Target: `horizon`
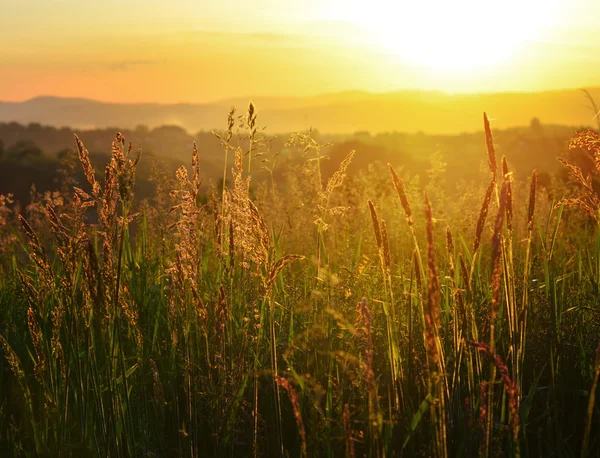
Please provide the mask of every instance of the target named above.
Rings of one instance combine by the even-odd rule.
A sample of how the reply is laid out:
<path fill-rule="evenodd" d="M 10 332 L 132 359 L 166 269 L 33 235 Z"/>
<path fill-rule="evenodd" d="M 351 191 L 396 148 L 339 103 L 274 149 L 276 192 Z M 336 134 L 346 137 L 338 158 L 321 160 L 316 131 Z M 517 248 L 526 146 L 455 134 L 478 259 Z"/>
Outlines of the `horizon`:
<path fill-rule="evenodd" d="M 587 91 L 600 89 L 600 84 L 584 87 L 580 86 L 551 88 L 540 90 L 517 90 L 483 91 L 479 92 L 461 91 L 452 92 L 434 89 L 403 88 L 381 92 L 358 89 L 352 89 L 329 92 L 320 92 L 312 94 L 302 95 L 261 95 L 257 96 L 245 95 L 226 97 L 200 102 L 177 101 L 173 102 L 145 101 L 131 101 L 105 100 L 82 96 L 62 96 L 50 94 L 41 94 L 19 100 L 10 100 L 0 99 L 0 103 L 20 104 L 42 99 L 79 100 L 104 104 L 141 105 L 216 105 L 240 99 L 246 99 L 248 103 L 263 99 L 275 100 L 294 99 L 317 99 L 332 96 L 339 96 L 357 94 L 373 96 L 403 95 L 413 93 L 436 94 L 450 97 L 459 96 L 511 95 L 544 94 L 577 91 Z"/>

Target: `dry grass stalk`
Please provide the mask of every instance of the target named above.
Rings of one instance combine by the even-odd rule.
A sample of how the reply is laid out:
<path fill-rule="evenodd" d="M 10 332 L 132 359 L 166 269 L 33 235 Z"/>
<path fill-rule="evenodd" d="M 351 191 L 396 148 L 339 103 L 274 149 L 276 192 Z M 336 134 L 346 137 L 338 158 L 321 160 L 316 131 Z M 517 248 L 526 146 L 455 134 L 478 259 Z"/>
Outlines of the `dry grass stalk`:
<path fill-rule="evenodd" d="M 64 350 L 60 338 L 60 333 L 65 314 L 65 310 L 63 304 L 58 304 L 51 313 L 52 329 L 51 345 L 52 355 L 57 361 L 62 361 L 60 368 L 62 377 L 66 377 L 66 372 Z"/>
<path fill-rule="evenodd" d="M 426 327 L 429 357 L 431 357 L 431 361 L 437 364 L 439 360 L 438 350 L 435 341 L 440 318 L 439 301 L 440 288 L 437 267 L 435 261 L 435 251 L 433 235 L 433 222 L 431 209 L 429 201 L 426 196 L 426 227 L 428 246 L 428 253 L 427 260 L 429 281 L 428 286 L 428 295 L 426 317 Z"/>
<path fill-rule="evenodd" d="M 463 253 L 459 253 L 459 263 L 460 265 L 461 275 L 463 279 L 463 284 L 468 294 L 470 291 L 469 270 L 462 254 Z"/>
<path fill-rule="evenodd" d="M 28 240 L 28 244 L 31 249 L 27 256 L 38 266 L 39 280 L 37 280 L 29 274 L 20 276 L 21 284 L 29 293 L 30 304 L 35 304 L 40 316 L 46 316 L 45 305 L 45 298 L 52 292 L 55 287 L 55 278 L 53 270 L 50 264 L 50 260 L 40 240 L 30 225 L 24 217 L 19 214 L 18 217 L 25 232 Z M 33 287 L 36 283 L 41 286 L 37 288 Z"/>
<path fill-rule="evenodd" d="M 329 217 L 333 217 L 342 215 L 348 210 L 348 206 L 338 206 L 330 207 L 331 200 L 334 191 L 342 186 L 345 178 L 347 169 L 355 155 L 355 151 L 351 151 L 341 162 L 337 170 L 328 181 L 324 191 L 321 190 L 321 185 L 320 181 L 317 193 L 320 201 L 316 207 L 318 211 L 315 214 L 315 224 L 317 224 L 319 232 L 328 230 L 329 226 Z M 317 166 L 320 171 L 320 165 Z M 324 158 L 324 156 L 319 159 Z"/>
<path fill-rule="evenodd" d="M 511 182 L 511 177 L 512 173 L 509 171 L 506 158 L 507 157 L 503 156 L 502 161 L 503 174 L 504 178 L 504 182 L 506 186 L 506 209 L 507 227 L 509 231 L 512 231 L 513 209 L 513 200 Z"/>
<path fill-rule="evenodd" d="M 493 328 L 496 318 L 501 298 L 500 290 L 501 286 L 502 262 L 501 264 L 502 252 L 502 235 L 504 214 L 506 207 L 507 189 L 506 184 L 502 187 L 500 201 L 500 205 L 494 227 L 494 232 L 492 238 L 492 307 L 490 320 L 491 320 L 490 326 Z"/>
<path fill-rule="evenodd" d="M 118 192 L 121 202 L 128 203 L 131 201 L 133 188 L 135 183 L 135 174 L 137 165 L 141 157 L 141 150 L 138 150 L 136 157 L 131 159 L 132 144 L 130 142 L 125 149 L 125 139 L 122 134 L 118 132 L 115 139 L 112 144 L 112 154 L 109 166 L 112 170 L 116 178 Z"/>
<path fill-rule="evenodd" d="M 475 237 L 473 247 L 473 255 L 474 257 L 480 246 L 482 234 L 485 226 L 485 222 L 487 217 L 492 196 L 492 194 L 496 186 L 495 178 L 494 177 L 488 186 L 476 225 Z"/>
<path fill-rule="evenodd" d="M 571 179 L 578 187 L 579 191 L 576 195 L 569 197 L 563 199 L 556 204 L 555 209 L 562 205 L 582 208 L 594 221 L 598 222 L 598 213 L 600 209 L 600 198 L 594 189 L 592 183 L 592 175 L 585 177 L 581 168 L 577 165 L 564 158 L 557 158 L 566 169 L 568 174 Z M 575 147 L 572 145 L 579 145 L 583 140 L 577 142 L 572 142 L 570 147 Z M 595 158 L 600 157 L 600 153 L 594 152 Z M 596 166 L 598 169 L 598 160 L 596 160 Z M 597 168 L 595 173 L 598 173 Z"/>
<path fill-rule="evenodd" d="M 468 319 L 464 299 L 462 291 L 459 287 L 458 289 L 457 287 L 455 296 L 457 301 L 459 314 L 462 321 L 461 326 L 465 335 L 468 323 Z"/>
<path fill-rule="evenodd" d="M 164 394 L 163 386 L 161 382 L 160 377 L 159 371 L 156 363 L 151 357 L 149 360 L 152 372 L 153 380 L 153 390 L 155 406 L 158 412 L 163 412 L 165 404 L 166 404 Z"/>
<path fill-rule="evenodd" d="M 235 250 L 233 221 L 230 220 L 229 223 L 229 248 L 228 246 L 229 252 L 229 268 L 231 273 L 233 273 L 234 268 L 235 264 Z"/>
<path fill-rule="evenodd" d="M 347 169 L 353 159 L 355 155 L 355 151 L 353 149 L 342 161 L 338 169 L 332 176 L 329 180 L 326 186 L 325 193 L 330 195 L 334 190 L 342 185 L 345 178 Z"/>
<path fill-rule="evenodd" d="M 509 370 L 501 357 L 493 351 L 491 347 L 484 343 L 480 342 L 469 341 L 468 343 L 483 352 L 492 359 L 493 363 L 500 374 L 504 384 L 505 390 L 507 394 L 509 402 L 509 409 L 511 416 L 511 421 L 513 437 L 517 450 L 519 449 L 519 434 L 520 428 L 519 405 L 518 387 L 511 378 L 509 374 Z M 518 450 L 517 452 L 517 457 L 519 455 Z"/>
<path fill-rule="evenodd" d="M 35 263 L 43 274 L 48 277 L 49 280 L 54 278 L 48 257 L 44 248 L 35 232 L 23 216 L 19 214 L 19 219 L 27 236 L 29 245 L 32 250 L 29 255 L 30 257 Z"/>
<path fill-rule="evenodd" d="M 394 187 L 396 190 L 402 206 L 404 210 L 406 220 L 408 225 L 412 227 L 413 225 L 411 208 L 406 194 L 403 179 L 399 178 L 392 166 L 388 164 L 389 169 L 392 176 Z"/>
<path fill-rule="evenodd" d="M 593 383 L 592 381 L 588 403 L 587 415 L 581 452 L 581 457 L 586 458 L 589 454 L 589 445 L 594 408 L 595 404 L 597 387 L 600 376 L 600 339 L 596 348 Z"/>
<path fill-rule="evenodd" d="M 223 222 L 224 218 L 219 209 L 221 205 L 218 203 L 217 196 L 213 193 L 210 198 L 213 218 L 214 224 L 214 231 L 216 247 L 216 252 L 219 257 L 222 258 L 223 252 L 223 243 L 224 235 L 223 233 L 224 229 Z M 231 226 L 231 220 L 230 223 Z"/>
<path fill-rule="evenodd" d="M 436 435 L 435 447 L 437 457 L 447 457 L 446 436 L 446 416 L 445 405 L 443 357 L 439 340 L 440 312 L 440 287 L 437 268 L 435 260 L 435 250 L 433 232 L 433 218 L 430 204 L 426 195 L 425 202 L 427 240 L 428 244 L 427 257 L 428 272 L 429 278 L 428 287 L 427 308 L 425 314 L 425 338 L 430 369 L 431 385 L 430 392 L 434 399 L 432 410 Z"/>
<path fill-rule="evenodd" d="M 194 143 L 192 154 L 192 180 L 189 179 L 187 169 L 183 166 L 176 171 L 176 179 L 179 187 L 171 192 L 171 196 L 178 199 L 178 203 L 170 208 L 169 212 L 177 212 L 177 218 L 170 228 L 175 228 L 175 250 L 174 259 L 166 270 L 171 279 L 167 303 L 167 315 L 172 344 L 175 348 L 179 343 L 180 313 L 188 309 L 187 305 L 191 303 L 193 307 L 189 310 L 194 314 L 182 317 L 188 320 L 195 316 L 201 323 L 205 322 L 208 312 L 198 290 L 198 286 L 202 273 L 201 267 L 198 261 L 202 256 L 202 245 L 203 227 L 200 215 L 204 213 L 206 206 L 200 203 L 198 197 L 202 183 L 200 177 L 198 151 Z M 217 205 L 213 203 L 213 208 L 215 212 L 215 230 L 218 231 L 220 226 Z"/>
<path fill-rule="evenodd" d="M 229 313 L 229 309 L 223 285 L 220 285 L 218 295 L 218 302 L 216 318 L 216 328 L 217 334 L 221 343 L 222 343 L 226 326 L 228 321 L 230 317 Z"/>
<path fill-rule="evenodd" d="M 281 258 L 277 260 L 271 268 L 267 278 L 266 285 L 266 290 L 265 297 L 270 297 L 272 293 L 273 286 L 278 275 L 282 272 L 285 267 L 291 263 L 296 260 L 301 260 L 306 258 L 300 255 L 290 254 L 292 255 L 286 255 Z"/>
<path fill-rule="evenodd" d="M 270 231 L 256 206 L 249 197 L 248 191 L 250 178 L 243 179 L 242 152 L 239 147 L 235 153 L 235 164 L 232 170 L 233 178 L 233 188 L 226 191 L 224 196 L 226 204 L 227 222 L 233 226 L 233 238 L 236 242 L 236 249 L 241 256 L 243 266 L 248 268 L 254 265 L 266 286 L 268 271 L 265 273 L 261 270 L 261 266 L 271 266 L 274 253 Z"/>
<path fill-rule="evenodd" d="M 92 187 L 92 191 L 95 198 L 99 197 L 101 190 L 101 185 L 96 181 L 95 174 L 95 170 L 91 163 L 88 150 L 85 147 L 83 143 L 77 135 L 74 135 L 78 151 L 79 157 L 83 170 L 85 176 L 87 180 Z"/>
<path fill-rule="evenodd" d="M 143 349 L 143 336 L 139 326 L 139 313 L 137 305 L 130 295 L 127 287 L 124 285 L 122 293 L 119 298 L 119 304 L 130 326 L 136 342 L 138 351 L 141 353 Z"/>
<path fill-rule="evenodd" d="M 488 414 L 487 410 L 488 408 L 488 394 L 489 388 L 487 382 L 484 381 L 480 383 L 479 418 L 479 422 L 480 432 L 482 439 L 480 442 L 479 452 L 479 456 L 482 457 L 486 456 L 486 434 Z"/>
<path fill-rule="evenodd" d="M 344 406 L 342 418 L 343 420 L 344 433 L 345 447 L 345 456 L 351 458 L 355 458 L 354 433 L 351 423 L 350 412 L 348 402 Z"/>
<path fill-rule="evenodd" d="M 285 389 L 288 394 L 292 407 L 296 424 L 297 424 L 301 441 L 301 457 L 306 457 L 307 456 L 306 434 L 302 417 L 301 413 L 300 406 L 299 398 L 295 390 L 291 385 L 289 381 L 285 378 L 280 376 L 276 376 L 275 378 L 277 385 Z"/>
<path fill-rule="evenodd" d="M 372 202 L 369 199 L 368 204 L 373 225 L 374 232 L 378 248 L 381 254 L 383 252 L 382 237 L 379 222 L 378 216 L 375 208 Z"/>
<path fill-rule="evenodd" d="M 371 330 L 371 314 L 366 297 L 359 302 L 356 307 L 358 313 L 355 325 L 356 336 L 361 339 L 364 346 L 364 361 L 362 365 L 363 375 L 368 389 L 369 397 L 369 410 L 372 421 L 377 421 L 378 405 L 377 389 L 373 367 L 373 357 L 374 349 Z"/>
<path fill-rule="evenodd" d="M 25 398 L 29 408 L 31 409 L 32 405 L 31 395 L 27 381 L 26 375 L 22 367 L 22 364 L 20 359 L 12 347 L 3 335 L 0 333 L 0 348 L 3 352 L 3 355 L 17 380 Z"/>
<path fill-rule="evenodd" d="M 390 247 L 387 232 L 386 223 L 382 218 L 381 223 L 381 229 L 382 247 L 384 264 L 386 272 L 389 275 L 391 267 L 391 260 Z"/>
<path fill-rule="evenodd" d="M 586 150 L 592 154 L 594 159 L 596 170 L 600 172 L 600 135 L 592 130 L 588 129 L 587 130 L 579 131 L 571 140 L 569 144 L 569 149 L 580 148 Z"/>
<path fill-rule="evenodd" d="M 488 155 L 488 165 L 493 181 L 496 181 L 497 171 L 496 153 L 493 141 L 493 138 L 490 126 L 489 120 L 485 111 L 483 115 L 484 123 L 485 137 Z"/>
<path fill-rule="evenodd" d="M 34 370 L 37 378 L 41 381 L 43 377 L 43 373 L 45 369 L 45 355 L 42 341 L 43 337 L 36 319 L 35 314 L 31 306 L 27 310 L 28 322 L 28 326 L 34 349 L 36 354 L 37 360 L 34 365 Z"/>
<path fill-rule="evenodd" d="M 467 319 L 465 306 L 462 291 L 457 285 L 455 278 L 454 248 L 454 240 L 449 226 L 446 227 L 446 247 L 448 258 L 451 280 L 452 286 L 454 290 L 453 293 L 457 303 L 460 320 L 462 321 L 461 327 L 464 331 L 466 329 Z M 464 260 L 461 253 L 459 253 L 459 257 L 461 265 L 461 270 L 464 276 L 466 266 L 464 264 Z M 467 273 L 467 281 L 468 279 L 468 271 Z"/>
<path fill-rule="evenodd" d="M 2 334 L 0 334 L 0 344 L 2 348 L 4 355 L 15 377 L 20 381 L 25 380 L 25 374 L 22 369 L 20 359 L 11 346 Z"/>
<path fill-rule="evenodd" d="M 192 161 L 191 163 L 193 172 L 192 185 L 193 192 L 192 197 L 196 200 L 198 196 L 199 190 L 203 181 L 200 178 L 199 159 L 199 155 L 196 142 L 193 142 Z"/>
<path fill-rule="evenodd" d="M 85 248 L 87 263 L 85 271 L 87 280 L 88 289 L 92 299 L 94 315 L 100 316 L 100 312 L 98 305 L 104 303 L 104 285 L 102 278 L 97 256 L 91 239 L 86 240 Z"/>
<path fill-rule="evenodd" d="M 528 223 L 528 231 L 531 236 L 533 230 L 535 207 L 536 196 L 537 182 L 537 173 L 534 169 L 531 179 L 529 196 L 528 203 L 527 219 Z"/>
<path fill-rule="evenodd" d="M 246 247 L 248 250 L 246 254 L 251 258 L 256 265 L 270 265 L 274 256 L 274 249 L 270 232 L 263 218 L 258 209 L 252 200 L 248 199 L 247 204 L 249 210 L 250 222 L 249 233 L 251 236 L 250 240 L 250 245 Z"/>
<path fill-rule="evenodd" d="M 391 265 L 389 243 L 384 219 L 379 223 L 377 214 L 374 206 L 372 202 L 368 201 L 371 216 L 378 247 L 379 260 L 384 282 L 384 287 L 387 303 L 384 303 L 384 311 L 386 319 L 386 328 L 388 343 L 388 356 L 390 364 L 390 371 L 394 385 L 397 383 L 399 371 L 398 364 L 398 352 L 394 335 L 394 325 L 393 321 L 396 315 L 391 283 L 390 269 Z M 399 396 L 394 391 L 394 404 L 396 407 L 399 403 Z"/>
<path fill-rule="evenodd" d="M 448 257 L 449 266 L 451 278 L 454 282 L 455 271 L 454 258 L 454 242 L 453 238 L 452 233 L 449 226 L 447 226 L 446 231 L 446 249 Z"/>
<path fill-rule="evenodd" d="M 419 295 L 422 293 L 422 283 L 421 272 L 419 267 L 420 259 L 419 261 L 419 256 L 417 251 L 416 248 L 413 252 L 413 261 L 414 265 L 415 277 L 417 287 L 417 291 Z"/>
<path fill-rule="evenodd" d="M 13 250 L 14 247 L 17 240 L 16 236 L 12 230 L 13 216 L 15 211 L 13 207 L 14 203 L 14 195 L 10 193 L 6 195 L 0 194 L 0 256 Z"/>

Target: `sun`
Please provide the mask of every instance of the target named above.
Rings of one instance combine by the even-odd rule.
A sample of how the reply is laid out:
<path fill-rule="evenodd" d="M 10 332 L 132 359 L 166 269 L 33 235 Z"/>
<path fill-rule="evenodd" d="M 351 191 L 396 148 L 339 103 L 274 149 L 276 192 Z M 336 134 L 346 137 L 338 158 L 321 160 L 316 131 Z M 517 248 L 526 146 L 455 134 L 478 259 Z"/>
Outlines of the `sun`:
<path fill-rule="evenodd" d="M 372 43 L 388 53 L 396 55 L 411 65 L 437 70 L 463 72 L 498 66 L 508 61 L 520 45 L 529 40 L 540 40 L 557 19 L 561 0 L 511 0 L 493 1 L 471 0 L 379 0 L 361 1 L 352 0 L 336 4 L 331 12 L 363 28 Z"/>

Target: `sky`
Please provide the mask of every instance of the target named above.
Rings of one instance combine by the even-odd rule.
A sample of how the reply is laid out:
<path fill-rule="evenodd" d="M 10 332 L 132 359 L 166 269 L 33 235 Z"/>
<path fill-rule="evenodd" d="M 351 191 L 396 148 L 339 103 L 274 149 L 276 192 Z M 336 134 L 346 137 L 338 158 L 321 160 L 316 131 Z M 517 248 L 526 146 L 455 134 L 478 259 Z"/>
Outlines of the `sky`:
<path fill-rule="evenodd" d="M 39 96 L 81 97 L 113 102 L 203 103 L 227 98 L 269 96 L 277 97 L 302 96 L 352 90 L 383 92 L 411 89 L 438 90 L 451 93 L 472 92 L 531 91 L 600 86 L 600 0 L 506 0 L 495 2 L 475 0 L 368 0 L 254 0 L 250 1 L 162 0 L 0 0 L 0 101 L 20 101 Z"/>

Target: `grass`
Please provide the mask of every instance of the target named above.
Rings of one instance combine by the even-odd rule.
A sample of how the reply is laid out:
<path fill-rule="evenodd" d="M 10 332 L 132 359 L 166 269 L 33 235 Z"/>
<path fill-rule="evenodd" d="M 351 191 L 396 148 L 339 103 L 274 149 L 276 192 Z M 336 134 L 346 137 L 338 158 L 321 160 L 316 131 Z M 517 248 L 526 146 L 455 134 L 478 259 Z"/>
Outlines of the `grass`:
<path fill-rule="evenodd" d="M 0 348 L 0 448 L 6 456 L 44 457 L 349 456 L 486 456 L 595 456 L 600 453 L 598 409 L 594 399 L 600 373 L 599 351 L 600 237 L 597 220 L 600 203 L 591 180 L 565 160 L 576 190 L 557 204 L 548 190 L 538 189 L 536 176 L 518 179 L 504 159 L 498 162 L 489 121 L 484 114 L 488 166 L 481 179 L 491 181 L 484 193 L 465 189 L 462 207 L 433 184 L 423 191 L 389 165 L 346 176 L 355 152 L 350 152 L 330 179 L 321 176 L 322 148 L 307 134 L 295 134 L 286 146 L 299 149 L 306 159 L 302 169 L 286 169 L 287 186 L 276 186 L 272 170 L 287 164 L 268 150 L 269 139 L 257 127 L 257 112 L 251 104 L 245 116 L 229 113 L 227 131 L 218 134 L 226 156 L 234 157 L 231 176 L 225 168 L 220 187 L 202 187 L 197 146 L 192 147 L 191 169 L 181 168 L 174 179 L 157 173 L 157 196 L 148 203 L 132 199 L 139 156 L 119 133 L 112 144 L 112 158 L 101 175 L 93 166 L 83 142 L 76 137 L 77 152 L 87 180 L 45 206 L 39 205 L 17 217 L 9 197 L 0 197 Z M 591 131 L 575 135 L 573 144 L 600 156 L 598 135 Z M 249 171 L 265 172 L 272 178 L 254 189 Z"/>

